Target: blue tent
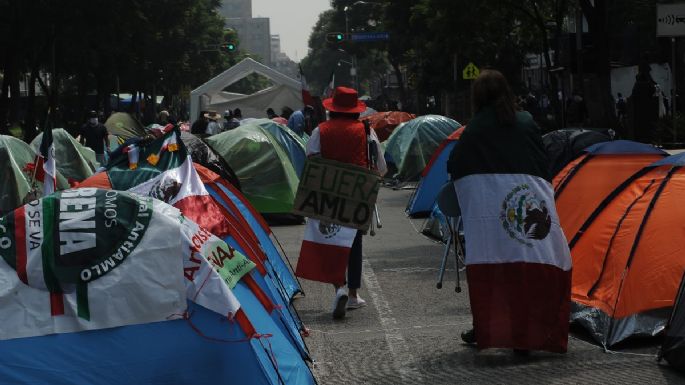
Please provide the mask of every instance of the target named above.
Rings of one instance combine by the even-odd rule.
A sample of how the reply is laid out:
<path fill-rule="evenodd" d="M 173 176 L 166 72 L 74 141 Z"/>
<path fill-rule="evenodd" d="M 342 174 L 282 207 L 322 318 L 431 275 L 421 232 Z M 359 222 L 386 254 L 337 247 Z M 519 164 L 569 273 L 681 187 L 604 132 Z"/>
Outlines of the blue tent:
<path fill-rule="evenodd" d="M 0 342 L 0 383 L 23 384 L 211 384 L 314 384 L 315 380 L 302 354 L 299 341 L 293 336 L 287 319 L 268 295 L 268 280 L 254 270 L 239 280 L 231 290 L 241 306 L 232 319 L 195 304 L 195 297 L 189 297 L 187 309 L 180 311 L 183 318 L 158 322 L 140 322 L 117 327 L 93 326 L 92 330 L 75 332 L 59 332 L 59 330 L 81 330 L 56 328 L 57 334 L 36 333 L 34 337 L 15 338 L 10 335 Z M 111 280 L 109 289 L 121 289 L 132 294 L 130 298 L 113 301 L 100 295 L 97 300 L 101 308 L 131 313 L 140 303 L 135 290 L 155 288 L 162 298 L 177 289 L 161 284 L 153 268 L 126 270 L 141 275 L 133 281 Z M 3 279 L 12 290 L 0 296 L 4 307 L 0 307 L 0 320 L 15 295 L 16 286 L 33 296 L 42 297 L 41 289 L 24 286 L 6 264 Z M 98 247 L 106 249 L 131 238 L 127 231 L 109 231 L 107 236 L 97 236 Z M 189 223 L 181 220 L 160 221 L 163 214 L 153 213 L 153 222 L 158 234 L 174 231 L 173 223 Z M 139 254 L 147 258 L 128 257 L 113 273 L 134 262 L 153 258 L 144 247 L 153 245 L 141 246 Z M 30 318 L 46 317 L 39 309 L 27 309 L 24 317 L 29 325 L 40 324 Z M 104 223 L 105 211 L 104 199 L 100 199 L 95 213 L 98 223 Z M 53 315 L 55 325 L 73 320 L 77 317 L 67 312 L 62 315 Z M 179 255 L 157 253 L 156 258 L 185 258 L 183 248 L 174 248 Z M 198 301 L 209 296 L 224 295 L 211 288 Z M 162 307 L 155 319 L 164 319 L 170 316 Z M 11 230 L 22 240 L 23 226 Z M 133 287 L 132 282 L 152 282 L 148 286 Z M 161 239 L 148 231 L 142 239 Z M 121 223 L 127 223 L 125 211 L 120 209 Z M 10 214 L 12 218 L 23 218 L 25 210 L 18 214 Z M 20 306 L 35 307 L 35 302 L 27 301 Z M 92 296 L 90 290 L 85 300 L 95 300 Z M 118 207 L 125 207 L 131 200 L 122 202 Z M 188 279 L 183 270 L 177 273 Z M 78 319 L 91 316 L 83 316 L 79 310 Z M 131 211 L 131 217 L 139 214 Z"/>
<path fill-rule="evenodd" d="M 456 145 L 464 129 L 459 128 L 447 137 L 439 146 L 432 155 L 428 163 L 421 173 L 421 178 L 415 191 L 412 195 L 406 207 L 405 212 L 411 217 L 421 217 L 430 214 L 439 192 L 443 185 L 450 179 L 447 170 L 447 162 L 452 151 Z"/>
<path fill-rule="evenodd" d="M 389 155 L 398 171 L 393 177 L 401 182 L 414 181 L 418 180 L 427 165 L 435 152 L 445 140 L 462 125 L 450 118 L 437 115 L 426 115 L 414 119 L 398 126 L 393 132 L 385 144 L 385 150 Z"/>
<path fill-rule="evenodd" d="M 0 382 L 8 384 L 98 385 L 133 384 L 271 384 L 315 384 L 314 378 L 307 366 L 281 334 L 271 332 L 270 318 L 265 314 L 257 316 L 259 305 L 238 293 L 242 307 L 257 310 L 249 312 L 257 322 L 251 322 L 257 332 L 273 334 L 269 337 L 249 338 L 238 324 L 189 301 L 189 318 L 169 321 L 134 325 L 76 333 L 67 333 L 0 341 Z"/>
<path fill-rule="evenodd" d="M 304 168 L 304 164 L 307 158 L 305 150 L 306 145 L 306 141 L 289 128 L 288 127 L 277 123 L 269 119 L 260 119 L 250 122 L 249 124 L 257 125 L 271 134 L 286 152 L 297 173 L 298 177 L 302 174 Z"/>
<path fill-rule="evenodd" d="M 279 284 L 284 293 L 284 297 L 291 301 L 295 294 L 303 292 L 301 287 L 287 261 L 287 258 L 279 253 L 271 237 L 272 234 L 264 222 L 257 219 L 258 213 L 252 209 L 247 200 L 238 196 L 238 192 L 225 185 L 217 183 L 215 184 L 204 184 L 211 196 L 225 207 L 230 206 L 221 195 L 225 195 L 233 204 L 238 209 L 239 213 L 248 223 L 256 236 L 258 237 L 260 244 L 268 258 L 269 265 L 272 267 Z"/>
<path fill-rule="evenodd" d="M 434 160 L 427 167 L 422 176 L 416 189 L 412 195 L 406 207 L 405 212 L 411 217 L 421 217 L 430 214 L 436 199 L 438 193 L 444 184 L 450 179 L 447 170 L 447 161 L 452 150 L 456 146 L 457 140 L 450 140 L 446 145 L 439 148 L 434 156 Z"/>
<path fill-rule="evenodd" d="M 222 207 L 226 214 L 234 218 L 244 220 L 248 229 L 258 242 L 257 248 L 265 253 L 266 259 L 263 264 L 267 274 L 266 276 L 262 276 L 255 272 L 252 273 L 260 287 L 264 288 L 264 292 L 277 307 L 271 314 L 298 348 L 303 359 L 310 360 L 310 354 L 300 333 L 305 329 L 290 300 L 296 291 L 300 291 L 298 283 L 274 245 L 271 238 L 264 229 L 264 225 L 257 220 L 247 205 L 234 189 L 220 180 L 215 180 L 204 184 L 207 190 Z M 228 237 L 224 241 L 245 254 L 246 251 L 234 237 Z M 243 240 L 243 245 L 247 244 L 249 248 L 250 240 Z M 236 233 L 244 232 L 244 229 L 237 229 Z"/>

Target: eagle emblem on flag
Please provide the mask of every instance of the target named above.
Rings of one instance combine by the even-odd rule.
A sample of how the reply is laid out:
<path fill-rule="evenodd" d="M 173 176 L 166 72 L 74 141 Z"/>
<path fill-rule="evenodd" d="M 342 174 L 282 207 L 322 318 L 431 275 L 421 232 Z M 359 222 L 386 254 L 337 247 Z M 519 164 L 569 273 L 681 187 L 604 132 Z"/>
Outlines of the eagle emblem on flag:
<path fill-rule="evenodd" d="M 542 240 L 546 238 L 550 231 L 551 227 L 551 217 L 546 202 L 539 199 L 535 192 L 531 190 L 529 185 L 523 184 L 515 187 L 512 191 L 507 194 L 502 204 L 502 210 L 500 214 L 500 219 L 503 227 L 507 234 L 513 239 L 529 247 L 533 247 L 531 240 Z"/>

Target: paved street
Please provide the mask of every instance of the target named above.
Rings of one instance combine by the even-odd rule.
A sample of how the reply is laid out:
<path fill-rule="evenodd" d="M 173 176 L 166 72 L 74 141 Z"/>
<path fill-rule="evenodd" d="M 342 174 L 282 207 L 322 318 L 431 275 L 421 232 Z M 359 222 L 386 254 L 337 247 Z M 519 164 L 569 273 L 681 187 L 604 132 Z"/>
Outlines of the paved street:
<path fill-rule="evenodd" d="M 685 376 L 656 363 L 657 341 L 635 342 L 620 350 L 621 354 L 606 353 L 598 346 L 589 342 L 582 332 L 573 333 L 569 340 L 569 352 L 564 355 L 534 353 L 529 357 L 517 357 L 507 350 L 478 351 L 461 343 L 459 333 L 470 326 L 471 321 L 466 284 L 461 295 L 454 292 L 455 275 L 453 261 L 442 290 L 437 290 L 435 284 L 443 246 L 429 240 L 416 232 L 403 211 L 412 190 L 392 190 L 383 188 L 378 199 L 384 226 L 375 237 L 364 237 L 364 269 L 361 296 L 370 304 L 365 308 L 349 311 L 344 321 L 334 321 L 330 315 L 334 292 L 331 286 L 303 280 L 306 297 L 296 300 L 295 304 L 303 321 L 312 331 L 306 340 L 315 361 L 314 372 L 319 384 L 604 384 L 609 383 L 630 384 L 685 384 Z M 273 228 L 294 265 L 297 259 L 304 226 L 282 226 Z M 418 228 L 423 224 L 421 219 L 412 222 Z"/>

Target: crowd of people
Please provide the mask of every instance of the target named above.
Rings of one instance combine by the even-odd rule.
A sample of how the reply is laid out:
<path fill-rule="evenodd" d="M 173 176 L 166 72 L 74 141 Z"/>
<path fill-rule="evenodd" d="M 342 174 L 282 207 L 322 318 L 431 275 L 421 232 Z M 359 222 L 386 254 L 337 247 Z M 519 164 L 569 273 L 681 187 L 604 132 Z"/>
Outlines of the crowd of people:
<path fill-rule="evenodd" d="M 252 117 L 244 118 L 240 108 L 224 111 L 223 115 L 215 111 L 201 111 L 197 119 L 192 125 L 190 129 L 191 133 L 200 136 L 209 136 L 232 130 L 243 124 L 256 119 L 256 117 Z M 283 107 L 280 115 L 276 113 L 274 109 L 270 107 L 265 110 L 265 118 L 286 126 L 300 136 L 310 135 L 320 120 L 316 116 L 314 107 L 310 105 L 306 105 L 302 109 L 294 111 L 289 107 Z"/>

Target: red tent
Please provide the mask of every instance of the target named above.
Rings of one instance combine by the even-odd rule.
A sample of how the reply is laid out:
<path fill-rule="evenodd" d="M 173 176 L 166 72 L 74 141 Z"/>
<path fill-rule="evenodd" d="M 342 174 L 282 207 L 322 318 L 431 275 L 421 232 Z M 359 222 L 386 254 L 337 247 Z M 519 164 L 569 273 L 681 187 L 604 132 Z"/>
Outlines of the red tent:
<path fill-rule="evenodd" d="M 381 142 L 387 140 L 395 128 L 402 123 L 412 120 L 416 117 L 414 114 L 398 111 L 390 111 L 386 112 L 378 112 L 362 118 L 362 120 L 368 120 L 372 129 L 374 129 L 378 137 Z"/>

